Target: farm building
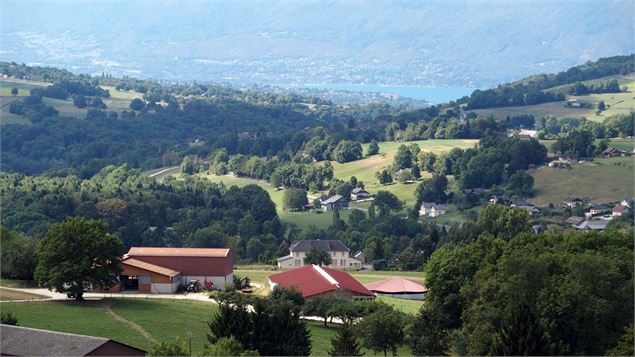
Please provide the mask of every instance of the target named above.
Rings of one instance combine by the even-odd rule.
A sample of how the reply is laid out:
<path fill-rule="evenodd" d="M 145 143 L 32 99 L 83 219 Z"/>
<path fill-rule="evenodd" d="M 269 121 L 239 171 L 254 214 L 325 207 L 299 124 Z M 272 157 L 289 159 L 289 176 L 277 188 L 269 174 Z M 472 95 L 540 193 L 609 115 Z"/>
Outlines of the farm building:
<path fill-rule="evenodd" d="M 1 332 L 0 343 L 2 355 L 13 356 L 145 356 L 146 352 L 140 349 L 105 338 L 81 335 L 38 329 L 7 325 L 1 325 Z"/>
<path fill-rule="evenodd" d="M 268 280 L 272 290 L 278 286 L 286 288 L 295 288 L 306 298 L 322 295 L 335 295 L 355 300 L 374 299 L 375 295 L 346 272 L 316 265 L 305 265 L 303 267 L 269 276 Z"/>
<path fill-rule="evenodd" d="M 371 198 L 371 196 L 369 192 L 368 192 L 364 189 L 359 187 L 355 187 L 351 192 L 351 200 L 355 201 L 369 199 L 367 198 Z"/>
<path fill-rule="evenodd" d="M 152 247 L 132 247 L 121 262 L 123 270 L 120 276 L 120 285 L 113 290 L 137 290 L 142 293 L 173 293 L 180 287 L 192 280 L 198 280 L 202 285 L 204 282 L 213 283 L 214 288 L 221 289 L 228 283 L 232 283 L 233 275 L 233 261 L 230 249 L 200 248 L 174 248 Z"/>
<path fill-rule="evenodd" d="M 425 216 L 436 217 L 442 215 L 446 213 L 446 208 L 445 206 L 440 204 L 436 204 L 435 202 L 423 202 L 420 208 L 419 212 L 419 216 Z"/>
<path fill-rule="evenodd" d="M 365 284 L 366 288 L 378 295 L 384 295 L 401 299 L 416 300 L 423 300 L 428 290 L 426 287 L 413 281 L 398 277 Z"/>
<path fill-rule="evenodd" d="M 329 197 L 322 197 L 320 200 L 321 210 L 325 212 L 328 211 L 332 211 L 336 209 L 343 209 L 348 208 L 348 202 L 346 198 L 340 195 L 334 195 Z"/>

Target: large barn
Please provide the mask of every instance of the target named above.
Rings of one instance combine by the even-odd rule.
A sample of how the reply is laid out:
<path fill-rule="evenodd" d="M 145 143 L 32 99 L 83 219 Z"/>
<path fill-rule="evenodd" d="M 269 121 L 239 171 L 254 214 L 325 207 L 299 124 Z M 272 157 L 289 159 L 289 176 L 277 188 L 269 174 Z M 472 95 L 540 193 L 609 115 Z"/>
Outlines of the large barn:
<path fill-rule="evenodd" d="M 275 274 L 268 277 L 269 282 L 272 290 L 277 286 L 288 288 L 295 288 L 306 298 L 322 295 L 335 295 L 356 300 L 363 299 L 374 299 L 374 294 L 366 288 L 349 274 L 343 271 L 333 269 L 316 265 L 306 265 L 300 268 Z"/>
<path fill-rule="evenodd" d="M 384 295 L 402 299 L 415 300 L 423 300 L 428 290 L 425 286 L 410 280 L 398 277 L 388 279 L 365 284 L 366 288 L 378 295 Z"/>
<path fill-rule="evenodd" d="M 152 247 L 132 247 L 121 262 L 123 270 L 120 276 L 120 285 L 113 290 L 137 290 L 141 293 L 173 293 L 181 286 L 185 285 L 192 280 L 197 280 L 202 284 L 206 282 L 212 282 L 215 289 L 222 289 L 227 284 L 233 282 L 233 261 L 230 249 L 201 248 L 174 248 Z"/>

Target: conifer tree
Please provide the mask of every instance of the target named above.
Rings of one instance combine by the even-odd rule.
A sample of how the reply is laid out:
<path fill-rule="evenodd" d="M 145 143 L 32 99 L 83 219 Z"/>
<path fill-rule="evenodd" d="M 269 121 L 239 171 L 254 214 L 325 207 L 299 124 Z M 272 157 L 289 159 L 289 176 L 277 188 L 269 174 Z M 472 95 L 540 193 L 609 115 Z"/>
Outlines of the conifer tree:
<path fill-rule="evenodd" d="M 344 322 L 338 330 L 337 334 L 331 341 L 331 350 L 328 352 L 330 356 L 362 356 L 363 354 L 360 349 L 359 344 L 349 324 Z"/>

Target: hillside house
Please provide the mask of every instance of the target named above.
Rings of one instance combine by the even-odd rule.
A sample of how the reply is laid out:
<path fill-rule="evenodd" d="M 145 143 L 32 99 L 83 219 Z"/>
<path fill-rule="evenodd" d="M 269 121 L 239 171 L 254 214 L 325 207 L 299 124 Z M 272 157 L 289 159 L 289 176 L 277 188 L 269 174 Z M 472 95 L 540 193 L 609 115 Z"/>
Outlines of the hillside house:
<path fill-rule="evenodd" d="M 367 199 L 371 197 L 370 193 L 365 190 L 365 189 L 359 187 L 355 187 L 351 192 L 351 200 L 354 201 L 362 200 Z"/>
<path fill-rule="evenodd" d="M 614 157 L 623 156 L 623 152 L 620 150 L 613 147 L 609 147 L 605 149 L 600 155 L 604 157 Z"/>
<path fill-rule="evenodd" d="M 589 208 L 585 215 L 587 218 L 604 213 L 610 210 L 610 208 L 609 207 L 602 204 L 594 204 L 589 207 Z"/>
<path fill-rule="evenodd" d="M 331 258 L 332 262 L 329 267 L 336 269 L 361 269 L 363 262 L 363 254 L 361 259 L 351 256 L 349 248 L 344 245 L 340 240 L 302 240 L 292 245 L 289 251 L 289 255 L 277 258 L 277 264 L 279 268 L 284 269 L 298 268 L 304 266 L 304 259 L 313 246 L 316 246 L 327 252 Z"/>
<path fill-rule="evenodd" d="M 573 196 L 565 196 L 563 200 L 563 203 L 566 207 L 573 208 L 581 206 L 583 204 L 583 200 L 577 197 Z"/>
<path fill-rule="evenodd" d="M 446 208 L 445 206 L 440 204 L 436 204 L 435 202 L 423 202 L 420 208 L 419 212 L 419 216 L 423 216 L 436 217 L 442 215 L 446 213 Z"/>
<path fill-rule="evenodd" d="M 321 210 L 325 212 L 328 211 L 332 211 L 336 209 L 340 210 L 348 208 L 348 200 L 344 197 L 340 195 L 334 195 L 332 196 L 324 197 L 320 199 Z"/>
<path fill-rule="evenodd" d="M 533 130 L 521 129 L 522 130 L 512 133 L 511 137 L 522 139 L 534 139 L 538 138 L 538 132 L 537 130 Z"/>
<path fill-rule="evenodd" d="M 375 298 L 375 294 L 366 288 L 349 274 L 343 271 L 315 265 L 305 265 L 305 266 L 288 271 L 275 274 L 267 277 L 272 291 L 278 286 L 286 288 L 295 288 L 306 298 L 322 295 L 330 295 L 352 300 L 371 300 Z"/>
<path fill-rule="evenodd" d="M 625 215 L 628 211 L 629 208 L 627 206 L 620 204 L 618 204 L 614 206 L 612 210 L 612 217 L 619 217 Z"/>
<path fill-rule="evenodd" d="M 136 247 L 132 247 L 121 261 L 122 271 L 119 277 L 119 283 L 109 291 L 136 290 L 141 293 L 173 293 L 192 280 L 198 280 L 202 285 L 206 282 L 216 289 L 220 289 L 233 282 L 233 262 L 231 249 L 200 248 Z"/>

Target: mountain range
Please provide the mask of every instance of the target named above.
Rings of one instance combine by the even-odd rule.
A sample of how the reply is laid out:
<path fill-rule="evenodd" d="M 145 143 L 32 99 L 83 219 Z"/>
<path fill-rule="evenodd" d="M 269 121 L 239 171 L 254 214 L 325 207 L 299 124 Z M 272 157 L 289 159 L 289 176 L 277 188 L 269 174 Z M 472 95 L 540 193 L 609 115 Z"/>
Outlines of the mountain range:
<path fill-rule="evenodd" d="M 204 81 L 248 84 L 255 83 L 273 84 L 336 83 L 486 87 L 520 78 L 533 73 L 556 72 L 586 61 L 608 56 L 635 52 L 634 1 L 435 1 L 417 2 L 395 1 L 279 1 L 185 2 L 55 2 L 1 1 L 0 60 L 61 67 L 77 72 L 106 73 L 171 81 Z"/>

